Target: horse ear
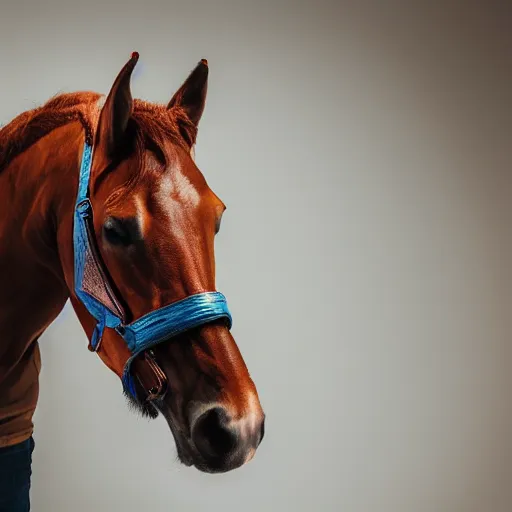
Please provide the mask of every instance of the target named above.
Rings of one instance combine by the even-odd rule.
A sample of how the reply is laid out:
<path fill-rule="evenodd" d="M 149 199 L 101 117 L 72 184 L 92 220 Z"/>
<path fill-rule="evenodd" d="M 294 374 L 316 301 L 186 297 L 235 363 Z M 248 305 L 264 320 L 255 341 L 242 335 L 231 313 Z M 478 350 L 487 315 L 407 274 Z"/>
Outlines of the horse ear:
<path fill-rule="evenodd" d="M 197 128 L 204 110 L 207 90 L 208 75 L 209 67 L 206 59 L 202 59 L 188 77 L 182 85 L 176 92 L 170 101 L 167 107 L 169 109 L 177 107 L 182 109 L 195 127 Z"/>
<path fill-rule="evenodd" d="M 121 70 L 116 78 L 106 99 L 100 114 L 98 124 L 96 135 L 96 151 L 100 151 L 103 155 L 109 159 L 114 158 L 121 145 L 123 144 L 129 120 L 132 114 L 133 102 L 130 87 L 130 77 L 139 58 L 138 52 L 133 52 L 130 59 Z"/>

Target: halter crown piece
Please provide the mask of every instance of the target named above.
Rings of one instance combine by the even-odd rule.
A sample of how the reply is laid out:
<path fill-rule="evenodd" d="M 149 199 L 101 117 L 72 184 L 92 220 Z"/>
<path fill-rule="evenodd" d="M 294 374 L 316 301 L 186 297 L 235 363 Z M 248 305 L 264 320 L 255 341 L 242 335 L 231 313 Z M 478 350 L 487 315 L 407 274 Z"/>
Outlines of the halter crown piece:
<path fill-rule="evenodd" d="M 232 324 L 232 318 L 224 295 L 216 291 L 195 294 L 155 310 L 127 324 L 124 309 L 117 297 L 110 282 L 108 273 L 97 248 L 94 230 L 92 205 L 89 196 L 89 187 L 93 149 L 91 145 L 85 141 L 80 170 L 78 190 L 74 214 L 73 238 L 74 250 L 74 285 L 76 295 L 97 322 L 90 342 L 92 350 L 97 351 L 105 328 L 112 328 L 123 338 L 131 354 L 125 365 L 122 378 L 123 388 L 136 398 L 135 384 L 131 371 L 131 364 L 138 355 L 163 341 L 200 325 L 222 318 L 227 319 L 229 329 Z"/>

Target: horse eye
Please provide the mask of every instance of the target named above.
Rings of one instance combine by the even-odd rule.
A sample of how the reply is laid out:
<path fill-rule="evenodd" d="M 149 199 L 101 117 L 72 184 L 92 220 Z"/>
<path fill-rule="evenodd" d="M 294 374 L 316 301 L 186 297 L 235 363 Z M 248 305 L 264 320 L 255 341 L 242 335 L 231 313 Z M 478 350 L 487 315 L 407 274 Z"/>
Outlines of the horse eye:
<path fill-rule="evenodd" d="M 103 231 L 106 241 L 112 245 L 121 246 L 128 246 L 134 243 L 138 237 L 138 227 L 135 219 L 121 219 L 114 217 L 108 217 L 105 221 L 103 227 Z"/>

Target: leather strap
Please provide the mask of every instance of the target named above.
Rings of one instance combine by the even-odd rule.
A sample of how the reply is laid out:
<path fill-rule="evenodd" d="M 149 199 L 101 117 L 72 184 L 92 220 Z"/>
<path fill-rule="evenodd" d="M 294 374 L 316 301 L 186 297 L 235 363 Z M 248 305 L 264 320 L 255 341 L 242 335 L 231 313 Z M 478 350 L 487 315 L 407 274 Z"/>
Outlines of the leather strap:
<path fill-rule="evenodd" d="M 167 377 L 156 361 L 155 356 L 152 350 L 146 350 L 138 357 L 132 362 L 132 370 L 135 376 L 136 376 L 146 395 L 146 400 L 151 401 L 161 398 L 165 395 L 168 385 Z"/>

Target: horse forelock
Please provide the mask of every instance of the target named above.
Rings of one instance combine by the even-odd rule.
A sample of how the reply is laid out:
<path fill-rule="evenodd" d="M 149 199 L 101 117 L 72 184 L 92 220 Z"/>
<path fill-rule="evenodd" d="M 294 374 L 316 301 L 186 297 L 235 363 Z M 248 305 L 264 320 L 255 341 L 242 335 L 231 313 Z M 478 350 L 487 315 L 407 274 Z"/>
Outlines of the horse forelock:
<path fill-rule="evenodd" d="M 6 125 L 0 128 L 0 172 L 6 168 L 16 157 L 24 152 L 34 144 L 54 130 L 73 122 L 80 122 L 84 130 L 86 142 L 92 145 L 101 110 L 106 97 L 99 93 L 87 91 L 68 93 L 62 93 L 53 97 L 41 106 L 23 112 Z M 169 140 L 181 146 L 186 146 L 194 143 L 198 129 L 188 119 L 182 110 L 178 108 L 168 109 L 163 105 L 134 98 L 132 119 L 139 144 L 145 146 L 148 141 L 162 151 Z"/>

